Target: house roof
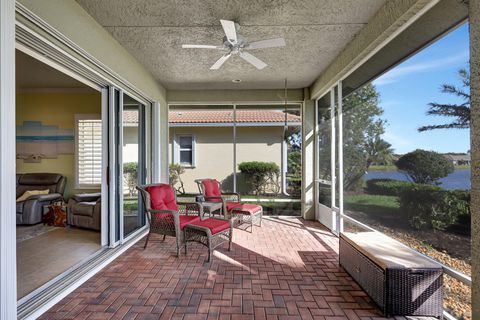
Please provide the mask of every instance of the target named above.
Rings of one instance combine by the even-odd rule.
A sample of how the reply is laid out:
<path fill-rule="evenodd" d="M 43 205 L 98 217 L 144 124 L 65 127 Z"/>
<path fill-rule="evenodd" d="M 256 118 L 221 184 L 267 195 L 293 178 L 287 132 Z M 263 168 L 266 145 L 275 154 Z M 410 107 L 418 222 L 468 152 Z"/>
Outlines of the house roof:
<path fill-rule="evenodd" d="M 210 110 L 206 111 L 169 111 L 169 123 L 233 123 L 233 110 Z M 285 113 L 281 111 L 271 110 L 236 110 L 236 123 L 285 123 Z M 287 122 L 301 122 L 301 117 L 293 114 L 287 114 Z"/>
<path fill-rule="evenodd" d="M 194 111 L 190 110 L 186 111 L 182 110 L 183 111 L 169 111 L 169 123 L 172 124 L 224 124 L 233 122 L 233 110 L 220 110 Z M 274 110 L 236 110 L 236 123 L 256 123 L 283 124 L 285 121 L 285 112 Z M 138 113 L 135 111 L 130 111 L 128 110 L 123 112 L 123 121 L 127 124 L 134 124 L 138 123 Z M 287 114 L 287 123 L 301 123 L 301 118 L 299 115 Z"/>
<path fill-rule="evenodd" d="M 471 158 L 470 154 L 444 154 L 445 158 L 452 161 L 470 161 L 471 159 Z"/>

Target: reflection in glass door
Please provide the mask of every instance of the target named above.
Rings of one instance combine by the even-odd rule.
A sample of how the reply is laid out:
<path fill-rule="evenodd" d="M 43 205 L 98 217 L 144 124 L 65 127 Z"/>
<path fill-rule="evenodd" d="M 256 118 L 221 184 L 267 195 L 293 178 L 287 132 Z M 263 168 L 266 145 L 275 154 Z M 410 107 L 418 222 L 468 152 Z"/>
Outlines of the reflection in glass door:
<path fill-rule="evenodd" d="M 147 143 L 146 120 L 146 109 L 145 105 L 126 94 L 116 90 L 114 91 L 118 93 L 118 103 L 114 103 L 114 116 L 112 120 L 114 128 L 113 134 L 114 138 L 114 157 L 112 165 L 115 169 L 113 170 L 115 185 L 114 197 L 115 201 L 114 205 L 116 210 L 115 221 L 116 228 L 115 233 L 115 242 L 122 241 L 146 224 L 145 216 L 140 197 L 135 187 L 146 183 L 147 179 L 147 166 L 146 147 Z"/>

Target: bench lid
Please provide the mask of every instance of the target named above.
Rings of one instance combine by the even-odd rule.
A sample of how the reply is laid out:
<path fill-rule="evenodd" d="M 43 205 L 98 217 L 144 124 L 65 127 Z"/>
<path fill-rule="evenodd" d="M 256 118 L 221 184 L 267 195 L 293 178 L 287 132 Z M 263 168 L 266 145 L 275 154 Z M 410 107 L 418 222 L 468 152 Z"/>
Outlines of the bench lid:
<path fill-rule="evenodd" d="M 349 243 L 375 263 L 384 269 L 391 268 L 410 268 L 414 269 L 435 268 L 435 269 L 442 268 L 441 265 L 430 260 L 411 249 L 407 248 L 399 242 L 379 232 L 371 231 L 367 232 L 354 233 L 348 232 L 341 233 L 341 238 Z"/>

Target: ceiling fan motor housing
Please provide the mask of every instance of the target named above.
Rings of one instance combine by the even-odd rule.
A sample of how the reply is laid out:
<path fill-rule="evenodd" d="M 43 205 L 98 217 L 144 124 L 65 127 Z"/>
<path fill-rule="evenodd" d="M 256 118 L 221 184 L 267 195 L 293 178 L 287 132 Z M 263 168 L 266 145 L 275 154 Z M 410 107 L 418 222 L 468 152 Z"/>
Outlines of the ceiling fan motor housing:
<path fill-rule="evenodd" d="M 237 40 L 236 44 L 233 45 L 233 44 L 229 42 L 228 38 L 225 35 L 223 38 L 223 45 L 233 53 L 237 53 L 242 49 L 248 44 L 246 38 L 239 34 L 237 34 Z"/>

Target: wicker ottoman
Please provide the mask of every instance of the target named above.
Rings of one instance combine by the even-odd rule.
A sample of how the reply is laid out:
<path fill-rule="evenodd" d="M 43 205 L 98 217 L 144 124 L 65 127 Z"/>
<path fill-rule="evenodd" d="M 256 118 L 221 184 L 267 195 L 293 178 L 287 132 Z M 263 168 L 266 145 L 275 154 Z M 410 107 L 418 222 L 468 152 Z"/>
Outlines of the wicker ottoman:
<path fill-rule="evenodd" d="M 228 241 L 229 243 L 229 251 L 231 250 L 231 246 L 233 230 L 233 225 L 231 220 L 215 218 L 208 218 L 203 220 L 199 220 L 189 224 L 187 224 L 184 230 L 185 248 L 185 254 L 187 254 L 187 242 L 197 242 L 207 247 L 208 249 L 208 258 L 207 262 L 209 262 L 213 251 L 215 248 Z"/>
<path fill-rule="evenodd" d="M 251 232 L 253 232 L 254 219 L 259 224 L 257 225 L 261 227 L 262 218 L 263 214 L 263 207 L 259 205 L 251 204 L 243 204 L 239 204 L 230 209 L 230 213 L 231 213 L 233 217 L 237 218 L 240 224 L 245 223 L 249 224 L 251 228 Z"/>
<path fill-rule="evenodd" d="M 443 311 L 443 270 L 440 264 L 434 262 L 415 252 L 406 248 L 397 241 L 377 232 L 363 232 L 359 233 L 341 233 L 339 253 L 340 264 L 356 281 L 376 303 L 384 313 L 385 316 L 425 316 L 442 317 Z"/>

